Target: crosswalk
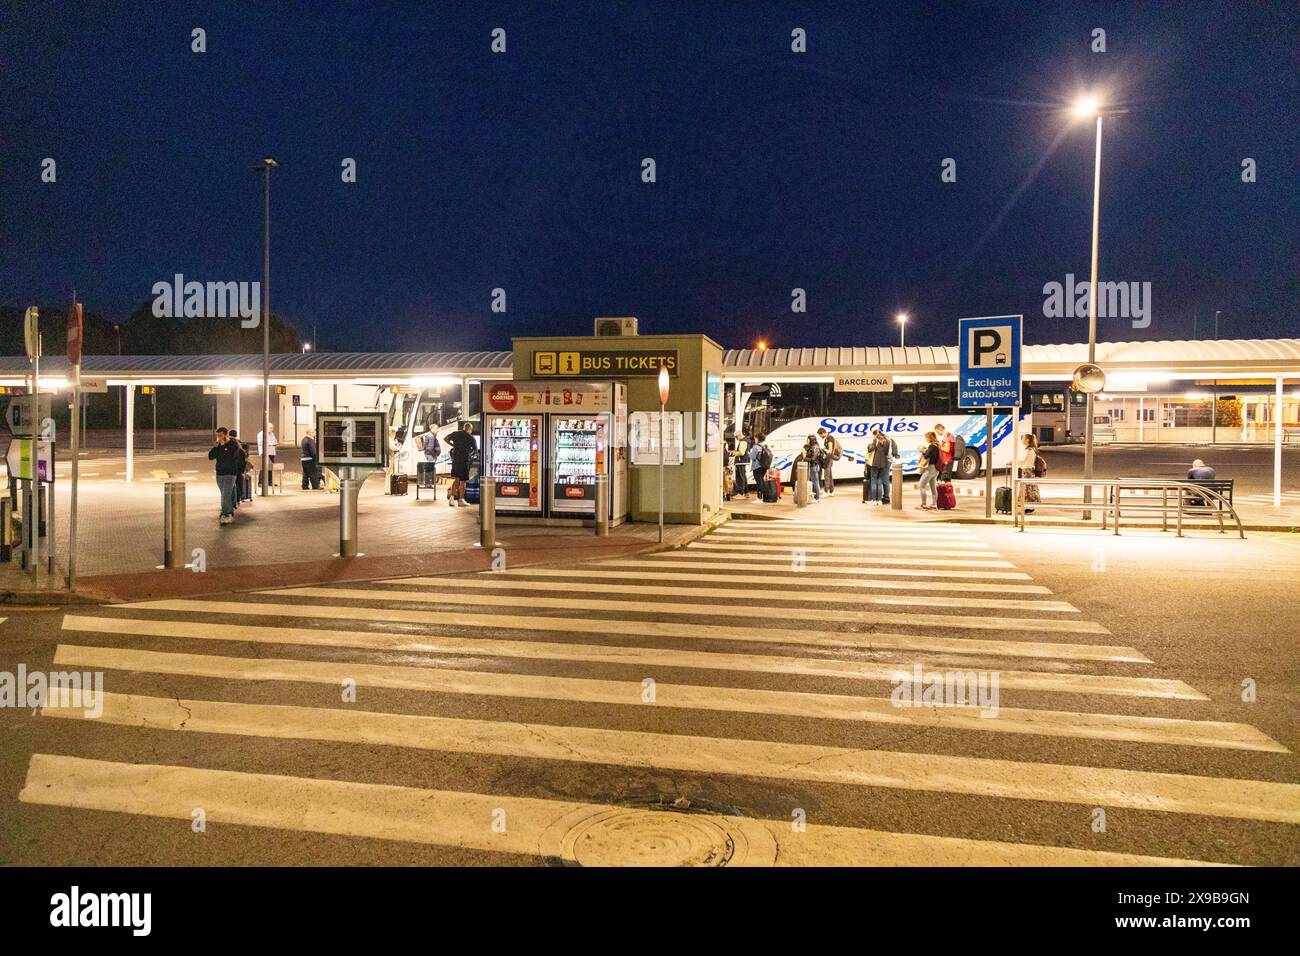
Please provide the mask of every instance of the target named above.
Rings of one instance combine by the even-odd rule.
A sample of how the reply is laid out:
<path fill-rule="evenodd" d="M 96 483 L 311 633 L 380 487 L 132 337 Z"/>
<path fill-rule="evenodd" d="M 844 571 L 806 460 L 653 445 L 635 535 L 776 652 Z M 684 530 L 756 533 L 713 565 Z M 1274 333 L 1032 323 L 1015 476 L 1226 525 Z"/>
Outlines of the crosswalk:
<path fill-rule="evenodd" d="M 72 732 L 61 751 L 34 754 L 19 799 L 30 805 L 114 814 L 124 828 L 143 818 L 186 826 L 201 806 L 209 825 L 401 842 L 441 852 L 586 865 L 1177 865 L 1239 862 L 1195 835 L 1201 826 L 1291 828 L 1300 822 L 1300 787 L 1240 768 L 1291 756 L 1286 746 L 1246 722 L 1208 719 L 1209 696 L 1044 587 L 965 527 L 944 525 L 860 528 L 798 519 L 728 524 L 681 550 L 565 566 L 275 589 L 223 598 L 157 600 L 67 613 L 53 661 L 56 670 L 105 673 L 105 690 L 96 715 L 64 702 L 45 707 L 41 716 Z M 1137 832 L 1097 835 L 1095 808 L 1184 821 L 1190 849 Z M 498 769 L 465 785 L 449 774 L 420 778 L 406 771 L 414 754 L 453 756 Z M 295 742 L 336 749 L 327 770 L 292 762 L 277 745 Z M 939 675 L 931 706 L 899 706 L 898 686 Z M 974 685 L 995 677 L 994 695 L 945 701 L 953 676 Z M 185 741 L 225 739 L 235 758 L 204 763 Z M 342 773 L 364 751 L 371 772 Z M 1043 819 L 1075 821 L 1052 830 Z"/>
<path fill-rule="evenodd" d="M 1270 492 L 1265 493 L 1236 494 L 1233 499 L 1234 505 L 1263 506 L 1274 507 L 1274 495 Z M 1282 492 L 1280 496 L 1282 507 L 1295 507 L 1300 506 L 1300 491 L 1291 490 Z"/>

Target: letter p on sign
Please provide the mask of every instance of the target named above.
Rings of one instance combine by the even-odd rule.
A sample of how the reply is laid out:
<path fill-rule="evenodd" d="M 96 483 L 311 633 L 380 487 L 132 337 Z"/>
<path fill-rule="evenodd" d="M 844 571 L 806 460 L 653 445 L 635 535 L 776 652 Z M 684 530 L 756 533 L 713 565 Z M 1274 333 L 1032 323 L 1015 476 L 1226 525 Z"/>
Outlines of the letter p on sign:
<path fill-rule="evenodd" d="M 972 368 L 988 368 L 1010 365 L 1014 344 L 1012 326 L 979 326 L 967 328 L 970 363 Z"/>

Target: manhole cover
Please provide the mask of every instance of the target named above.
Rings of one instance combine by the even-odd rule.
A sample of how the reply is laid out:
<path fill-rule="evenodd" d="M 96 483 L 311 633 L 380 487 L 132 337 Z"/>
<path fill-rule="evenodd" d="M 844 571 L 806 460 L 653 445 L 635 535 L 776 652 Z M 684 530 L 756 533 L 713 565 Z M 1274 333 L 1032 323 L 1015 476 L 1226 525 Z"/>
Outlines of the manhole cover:
<path fill-rule="evenodd" d="M 580 819 L 563 821 L 566 828 L 559 838 L 559 855 L 562 863 L 587 867 L 624 866 L 666 867 L 710 867 L 772 864 L 776 855 L 775 843 L 765 827 L 732 818 L 667 808 L 651 809 L 610 807 L 596 809 Z"/>

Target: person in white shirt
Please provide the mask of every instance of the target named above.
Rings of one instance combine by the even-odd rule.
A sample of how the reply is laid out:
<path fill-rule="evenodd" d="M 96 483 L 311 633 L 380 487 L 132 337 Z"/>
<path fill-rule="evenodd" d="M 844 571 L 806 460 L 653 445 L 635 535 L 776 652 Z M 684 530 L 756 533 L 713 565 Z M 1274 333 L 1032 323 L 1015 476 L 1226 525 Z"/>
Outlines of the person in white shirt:
<path fill-rule="evenodd" d="M 268 429 L 267 452 L 270 464 L 274 466 L 278 444 L 278 441 L 272 425 Z M 258 453 L 260 457 L 263 452 L 263 434 L 260 429 L 256 437 Z"/>
<path fill-rule="evenodd" d="M 1022 449 L 1017 461 L 1018 472 L 1021 479 L 1031 479 L 1037 477 L 1041 477 L 1036 466 L 1039 459 L 1038 440 L 1032 433 L 1027 433 L 1021 436 Z M 1021 481 L 1018 486 L 1024 502 L 1028 503 L 1041 501 L 1040 492 L 1038 485 L 1027 481 Z M 1033 508 L 1025 508 L 1026 513 L 1032 513 Z"/>

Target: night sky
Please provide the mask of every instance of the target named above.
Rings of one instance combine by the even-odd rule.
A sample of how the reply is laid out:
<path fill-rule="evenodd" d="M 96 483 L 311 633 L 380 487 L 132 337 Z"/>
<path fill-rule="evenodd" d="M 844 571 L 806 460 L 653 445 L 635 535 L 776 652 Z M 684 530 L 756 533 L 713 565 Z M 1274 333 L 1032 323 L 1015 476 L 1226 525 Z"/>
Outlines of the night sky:
<path fill-rule="evenodd" d="M 323 350 L 506 348 L 512 334 L 589 334 L 593 315 L 638 315 L 642 332 L 706 332 L 727 347 L 897 344 L 896 310 L 909 311 L 908 344 L 953 343 L 958 316 L 1024 312 L 1027 342 L 1085 341 L 1087 320 L 1043 318 L 1044 283 L 1088 275 L 1094 135 L 1064 109 L 1080 90 L 1103 89 L 1130 113 L 1107 121 L 1102 168 L 1101 279 L 1152 283 L 1152 325 L 1140 331 L 1121 318 L 1101 321 L 1101 339 L 1189 338 L 1196 309 L 1203 338 L 1222 308 L 1224 337 L 1300 336 L 1299 7 L 1293 3 L 883 3 L 565 2 L 549 3 L 25 3 L 0 15 L 0 221 L 0 304 L 62 303 L 74 285 L 88 308 L 120 321 L 176 272 L 205 282 L 262 278 L 262 182 L 250 167 L 265 154 L 281 162 L 272 182 L 272 305 L 308 337 L 315 322 Z M 807 290 L 807 314 L 790 312 L 792 288 Z M 793 28 L 807 30 L 808 53 L 790 52 Z M 41 183 L 43 158 L 57 159 L 57 183 Z M 343 158 L 357 159 L 358 182 L 341 182 Z M 489 50 L 494 27 L 506 29 L 507 53 Z M 206 29 L 206 53 L 191 53 L 192 28 Z M 1091 30 L 1105 28 L 1107 53 L 1091 52 Z M 941 161 L 956 159 L 957 182 L 941 183 Z M 1258 182 L 1242 183 L 1241 160 L 1256 160 Z M 506 289 L 507 313 L 489 310 L 495 287 Z M 656 160 L 657 183 L 640 181 L 644 157 Z"/>

